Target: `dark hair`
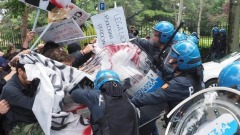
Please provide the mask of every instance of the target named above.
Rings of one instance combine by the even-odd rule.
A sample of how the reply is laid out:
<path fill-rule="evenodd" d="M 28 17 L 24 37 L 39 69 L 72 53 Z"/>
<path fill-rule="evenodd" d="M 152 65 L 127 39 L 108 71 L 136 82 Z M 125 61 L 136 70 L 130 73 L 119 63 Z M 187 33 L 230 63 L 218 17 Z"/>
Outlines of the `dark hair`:
<path fill-rule="evenodd" d="M 51 59 L 55 60 L 59 62 L 67 62 L 72 61 L 75 59 L 65 51 L 64 52 L 63 48 L 59 47 L 59 48 L 52 49 L 46 52 L 45 55 L 47 57 Z"/>
<path fill-rule="evenodd" d="M 60 45 L 52 41 L 47 41 L 49 42 L 46 42 L 42 50 L 42 53 L 44 56 L 46 52 L 52 49 L 54 49 L 60 47 Z"/>
<path fill-rule="evenodd" d="M 71 43 L 73 44 L 69 44 L 67 47 L 68 52 L 69 54 L 73 53 L 77 51 L 80 51 L 81 49 L 80 45 L 77 43 Z"/>
<path fill-rule="evenodd" d="M 25 72 L 24 64 L 21 64 L 19 61 L 19 59 L 16 63 L 16 68 L 17 74 L 19 74 L 18 71 L 18 69 L 20 69 L 24 71 Z"/>

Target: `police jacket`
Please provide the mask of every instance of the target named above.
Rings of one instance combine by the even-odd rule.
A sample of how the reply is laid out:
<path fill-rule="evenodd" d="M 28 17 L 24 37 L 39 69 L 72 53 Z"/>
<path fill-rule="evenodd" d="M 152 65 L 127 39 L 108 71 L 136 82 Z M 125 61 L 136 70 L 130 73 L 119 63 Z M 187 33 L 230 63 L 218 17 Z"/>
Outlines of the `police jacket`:
<path fill-rule="evenodd" d="M 92 126 L 93 134 L 96 135 L 138 135 L 138 120 L 137 114 L 134 107 L 133 106 L 130 102 L 125 93 L 124 93 L 120 96 L 115 96 L 117 97 L 107 95 L 105 92 L 101 92 L 100 90 L 86 90 L 79 88 L 77 88 L 71 92 L 71 95 L 74 101 L 74 102 L 87 105 L 91 113 L 91 118 L 90 122 Z"/>
<path fill-rule="evenodd" d="M 171 109 L 183 100 L 190 96 L 195 92 L 201 89 L 201 83 L 200 85 L 198 80 L 195 81 L 193 76 L 190 75 L 186 73 L 181 73 L 168 82 L 168 84 L 163 85 L 163 87 L 158 89 L 154 92 L 150 93 L 144 93 L 141 95 L 136 96 L 131 99 L 132 103 L 138 107 L 141 107 L 147 105 L 152 105 L 168 102 L 168 103 Z"/>

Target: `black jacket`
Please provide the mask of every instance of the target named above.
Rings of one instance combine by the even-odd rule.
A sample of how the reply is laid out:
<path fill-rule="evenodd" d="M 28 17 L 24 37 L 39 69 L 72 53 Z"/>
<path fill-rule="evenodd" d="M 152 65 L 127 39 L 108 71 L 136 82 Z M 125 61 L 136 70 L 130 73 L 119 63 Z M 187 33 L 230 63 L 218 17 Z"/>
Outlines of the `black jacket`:
<path fill-rule="evenodd" d="M 19 79 L 17 74 L 15 74 L 7 83 L 3 88 L 2 94 L 1 95 L 1 99 L 3 99 L 7 100 L 10 105 L 10 108 L 8 112 L 4 121 L 5 123 L 5 128 L 4 126 L 5 131 L 9 132 L 13 127 L 20 123 L 24 123 L 29 124 L 37 122 L 37 120 L 32 110 L 32 108 L 35 98 L 34 90 L 29 90 L 32 88 L 28 88 L 22 85 Z"/>

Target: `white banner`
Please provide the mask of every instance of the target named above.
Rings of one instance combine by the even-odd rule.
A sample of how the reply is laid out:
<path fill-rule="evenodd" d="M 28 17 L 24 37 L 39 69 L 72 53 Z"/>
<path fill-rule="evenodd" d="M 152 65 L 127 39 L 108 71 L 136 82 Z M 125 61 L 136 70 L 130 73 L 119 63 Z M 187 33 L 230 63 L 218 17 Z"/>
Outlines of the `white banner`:
<path fill-rule="evenodd" d="M 27 3 L 34 6 L 44 10 L 51 11 L 56 7 L 60 8 L 64 8 L 72 1 L 70 0 L 18 0 L 22 2 Z"/>
<path fill-rule="evenodd" d="M 60 22 L 54 23 L 53 23 L 49 29 L 44 35 L 42 38 L 42 40 L 46 42 L 49 41 L 60 42 L 58 41 L 66 40 L 79 37 L 83 37 L 85 36 L 84 34 L 76 22 L 72 19 L 68 19 Z M 42 28 L 38 28 L 35 30 L 38 35 L 39 35 L 44 31 L 45 27 L 40 27 Z M 69 44 L 74 42 L 76 41 L 71 41 L 67 42 L 64 43 Z"/>
<path fill-rule="evenodd" d="M 91 17 L 93 24 L 97 34 L 99 45 L 101 48 L 107 45 L 111 45 L 116 44 L 128 42 L 129 38 L 128 33 L 125 16 L 124 17 L 124 12 L 122 7 L 118 7 L 118 8 L 113 9 Z"/>
<path fill-rule="evenodd" d="M 69 18 L 73 18 L 77 23 L 77 24 L 81 25 L 85 22 L 87 21 L 87 20 L 90 16 L 90 14 L 79 8 L 79 7 L 72 3 L 71 2 L 68 6 L 67 13 L 67 17 Z"/>

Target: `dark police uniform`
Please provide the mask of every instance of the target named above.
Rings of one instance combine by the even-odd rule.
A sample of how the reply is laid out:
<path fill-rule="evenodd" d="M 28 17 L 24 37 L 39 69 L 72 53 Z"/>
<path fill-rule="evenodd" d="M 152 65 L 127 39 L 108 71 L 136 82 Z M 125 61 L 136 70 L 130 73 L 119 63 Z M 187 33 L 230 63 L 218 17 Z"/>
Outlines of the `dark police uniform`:
<path fill-rule="evenodd" d="M 125 93 L 119 96 L 110 96 L 104 92 L 102 92 L 99 90 L 86 90 L 79 88 L 75 89 L 71 92 L 72 99 L 73 97 L 74 102 L 87 105 L 91 113 L 91 118 L 90 122 L 92 126 L 93 134 L 96 135 L 138 135 L 138 117 L 136 111 L 134 107 L 130 102 Z"/>

